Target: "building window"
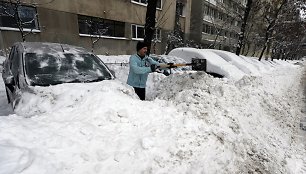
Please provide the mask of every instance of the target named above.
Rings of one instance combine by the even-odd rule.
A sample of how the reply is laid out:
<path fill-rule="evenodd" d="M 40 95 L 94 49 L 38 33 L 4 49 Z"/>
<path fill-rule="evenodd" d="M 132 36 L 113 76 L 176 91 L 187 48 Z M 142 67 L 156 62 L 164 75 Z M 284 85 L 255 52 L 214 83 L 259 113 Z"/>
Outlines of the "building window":
<path fill-rule="evenodd" d="M 0 27 L 16 28 L 20 28 L 18 26 L 18 22 L 16 17 L 17 15 L 20 19 L 21 25 L 22 28 L 27 29 L 39 29 L 38 17 L 37 16 L 37 11 L 35 7 L 27 6 L 13 3 L 0 1 Z M 15 10 L 16 8 L 17 6 L 17 10 Z"/>
<path fill-rule="evenodd" d="M 203 28 L 202 32 L 212 35 L 215 35 L 219 33 L 217 32 L 221 32 L 222 35 L 222 30 L 209 25 L 203 24 Z"/>
<path fill-rule="evenodd" d="M 135 39 L 143 39 L 144 37 L 144 26 L 136 25 L 132 24 L 132 38 Z"/>
<path fill-rule="evenodd" d="M 147 0 L 131 0 L 131 2 L 132 2 L 143 5 L 147 5 Z M 162 8 L 162 0 L 157 0 L 157 8 L 160 9 Z"/>
<path fill-rule="evenodd" d="M 186 8 L 186 4 L 181 2 L 177 2 L 177 7 L 178 9 L 177 10 L 179 15 L 183 17 L 185 17 L 186 11 L 185 13 Z"/>
<path fill-rule="evenodd" d="M 209 16 L 213 18 L 218 18 L 218 14 L 219 12 L 215 9 L 206 5 L 204 7 L 204 13 L 208 16 Z"/>
<path fill-rule="evenodd" d="M 208 6 L 206 5 L 204 5 L 204 9 L 203 7 L 204 13 L 206 15 L 208 15 Z"/>
<path fill-rule="evenodd" d="M 144 26 L 140 25 L 138 25 L 132 24 L 132 38 L 135 39 L 144 39 L 145 33 L 145 31 Z M 155 40 L 160 41 L 161 39 L 161 31 L 160 29 L 156 29 L 153 35 L 152 41 L 153 40 Z"/>
<path fill-rule="evenodd" d="M 125 24 L 126 23 L 117 21 L 100 18 L 96 17 L 92 17 L 88 16 L 78 15 L 79 33 L 82 34 L 87 34 L 100 36 L 119 37 L 124 37 L 125 35 Z"/>
<path fill-rule="evenodd" d="M 224 14 L 221 12 L 219 12 L 218 15 L 218 19 L 223 20 L 224 20 Z"/>

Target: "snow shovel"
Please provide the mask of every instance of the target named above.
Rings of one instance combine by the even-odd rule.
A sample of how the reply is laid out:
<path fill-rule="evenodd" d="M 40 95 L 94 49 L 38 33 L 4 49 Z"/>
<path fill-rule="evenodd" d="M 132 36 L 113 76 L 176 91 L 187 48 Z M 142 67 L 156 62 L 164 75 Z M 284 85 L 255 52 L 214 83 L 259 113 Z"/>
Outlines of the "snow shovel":
<path fill-rule="evenodd" d="M 199 71 L 205 71 L 206 73 L 206 65 L 207 67 L 206 59 L 192 58 L 192 62 L 191 63 L 175 64 L 174 63 L 162 64 L 159 65 L 158 68 L 170 68 L 168 69 L 175 68 L 185 66 L 191 66 L 192 68 L 192 70 Z"/>

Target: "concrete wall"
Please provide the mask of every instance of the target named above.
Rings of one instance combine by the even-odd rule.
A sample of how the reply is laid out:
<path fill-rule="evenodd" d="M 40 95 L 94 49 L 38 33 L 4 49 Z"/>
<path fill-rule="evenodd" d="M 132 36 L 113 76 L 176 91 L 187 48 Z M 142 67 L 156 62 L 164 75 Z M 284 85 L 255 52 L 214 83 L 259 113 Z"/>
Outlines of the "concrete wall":
<path fill-rule="evenodd" d="M 112 55 L 117 54 L 131 54 L 135 53 L 135 46 L 138 41 L 131 38 L 131 24 L 145 25 L 146 6 L 138 4 L 131 3 L 131 0 L 56 0 L 51 3 L 44 4 L 43 0 L 38 4 L 37 9 L 40 28 L 40 32 L 28 35 L 25 41 L 33 41 L 56 42 L 65 43 L 84 47 L 90 51 L 92 47 L 92 42 L 90 37 L 82 36 L 79 35 L 78 19 L 78 14 L 125 22 L 125 38 L 101 38 L 94 46 L 94 52 L 97 54 L 108 54 Z M 157 27 L 161 28 L 163 37 L 161 42 L 158 42 L 155 49 L 157 54 L 163 53 L 164 43 L 166 43 L 165 36 L 166 31 L 170 31 L 174 29 L 175 9 L 175 0 L 163 0 L 163 6 L 162 10 L 157 10 Z M 2 30 L 0 34 L 3 41 L 3 47 L 6 48 L 10 47 L 13 43 L 22 40 L 19 31 L 12 31 Z M 187 13 L 186 17 L 182 18 L 183 31 L 188 32 L 190 31 L 189 22 L 191 16 Z M 189 7 L 191 1 L 188 1 Z M 34 0 L 29 0 L 30 2 Z"/>
<path fill-rule="evenodd" d="M 131 0 L 61 0 L 57 0 L 49 4 L 44 5 L 40 6 L 42 7 L 54 10 L 62 11 L 72 13 L 98 17 L 102 17 L 102 18 L 138 24 L 144 24 L 145 22 L 146 10 L 146 6 L 134 3 L 131 3 Z M 166 16 L 162 20 L 163 25 L 158 27 L 166 29 L 173 29 L 173 25 L 171 21 L 173 21 L 175 16 L 175 0 L 163 0 L 163 10 L 157 10 L 157 14 L 156 16 L 158 21 L 162 16 Z"/>

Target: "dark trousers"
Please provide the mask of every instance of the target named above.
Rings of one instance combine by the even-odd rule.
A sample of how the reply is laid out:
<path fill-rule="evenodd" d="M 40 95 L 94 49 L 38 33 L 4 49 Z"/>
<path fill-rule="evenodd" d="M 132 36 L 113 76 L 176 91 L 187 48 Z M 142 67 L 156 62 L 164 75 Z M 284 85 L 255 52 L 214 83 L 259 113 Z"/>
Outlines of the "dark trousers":
<path fill-rule="evenodd" d="M 140 100 L 145 100 L 145 96 L 146 92 L 145 88 L 141 88 L 133 87 L 135 91 L 135 93 L 139 96 Z"/>

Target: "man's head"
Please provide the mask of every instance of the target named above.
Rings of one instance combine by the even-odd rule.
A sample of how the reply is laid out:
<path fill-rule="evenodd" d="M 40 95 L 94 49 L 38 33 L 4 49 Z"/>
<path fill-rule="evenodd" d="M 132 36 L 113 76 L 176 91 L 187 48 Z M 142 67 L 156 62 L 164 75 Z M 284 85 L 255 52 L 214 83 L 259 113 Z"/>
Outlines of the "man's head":
<path fill-rule="evenodd" d="M 139 41 L 136 46 L 137 53 L 141 56 L 145 56 L 147 52 L 147 44 L 145 42 Z"/>

